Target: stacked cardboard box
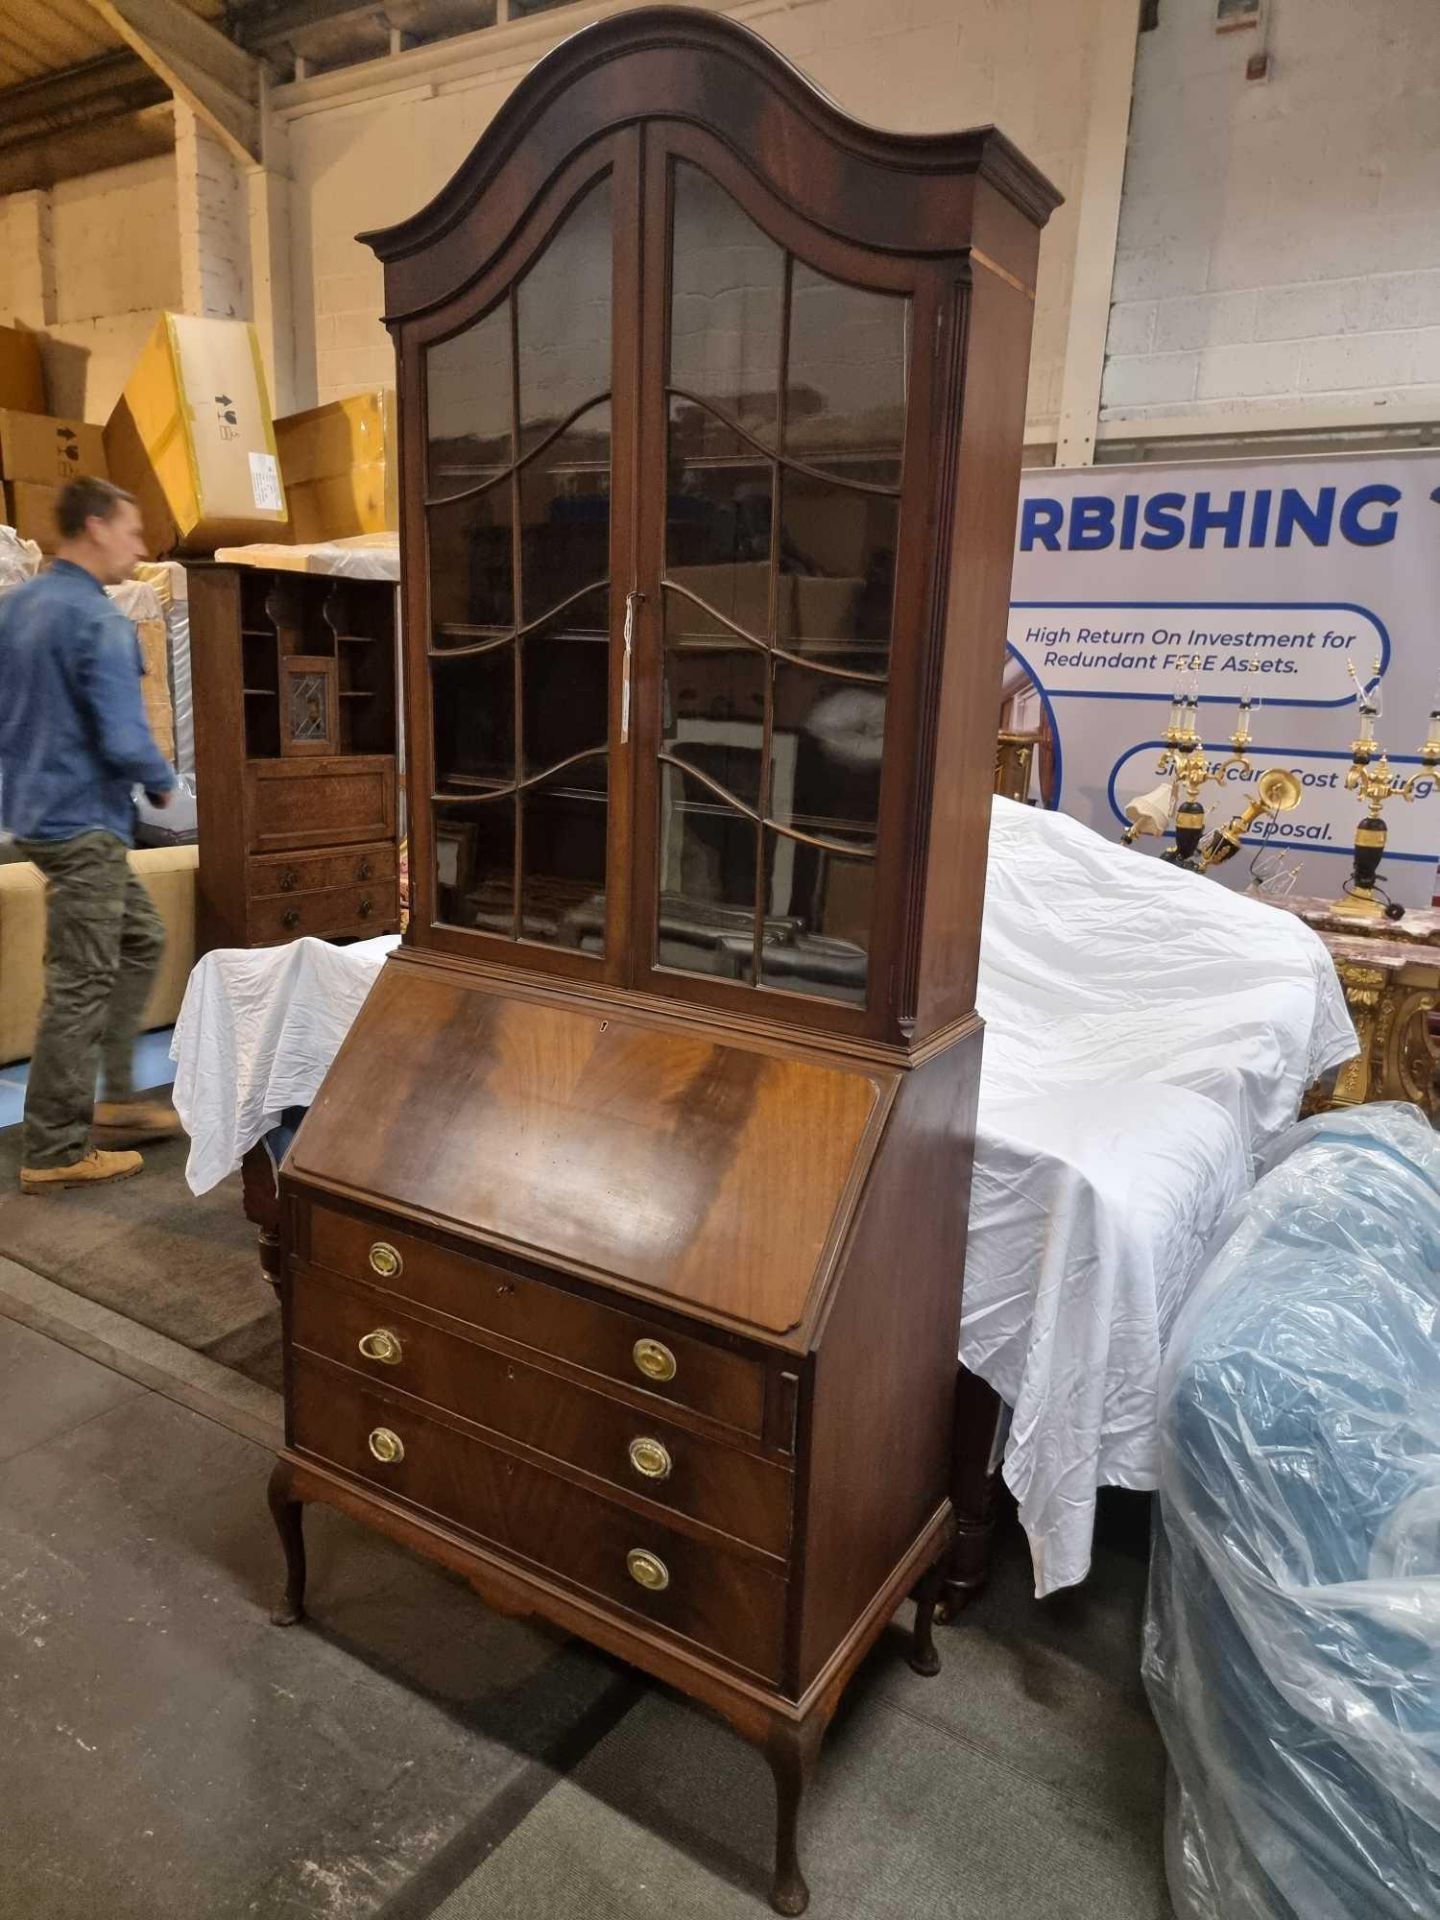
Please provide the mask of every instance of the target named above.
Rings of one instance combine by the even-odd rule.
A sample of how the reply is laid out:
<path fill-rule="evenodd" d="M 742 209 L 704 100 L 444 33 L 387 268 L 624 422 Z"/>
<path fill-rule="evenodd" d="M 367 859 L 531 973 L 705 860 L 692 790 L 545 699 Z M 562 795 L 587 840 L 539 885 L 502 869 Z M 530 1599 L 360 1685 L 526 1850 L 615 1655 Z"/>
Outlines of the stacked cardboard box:
<path fill-rule="evenodd" d="M 395 438 L 395 395 L 389 388 L 364 392 L 285 417 L 275 422 L 276 441 L 295 543 L 312 544 L 398 529 L 398 474 Z"/>
<path fill-rule="evenodd" d="M 176 758 L 175 726 L 170 681 L 169 652 L 165 614 L 155 585 L 135 578 L 106 591 L 135 627 L 143 665 L 142 696 L 151 733 L 162 754 L 173 766 Z"/>
<path fill-rule="evenodd" d="M 0 408 L 41 415 L 46 410 L 46 397 L 38 339 L 32 332 L 0 326 Z"/>
<path fill-rule="evenodd" d="M 103 434 L 110 477 L 140 499 L 150 553 L 159 558 L 175 552 L 210 553 L 218 546 L 275 537 L 288 521 L 267 391 L 255 328 L 243 321 L 163 314 L 143 351 Z"/>
<path fill-rule="evenodd" d="M 0 411 L 0 470 L 4 491 L 4 519 L 24 538 L 34 540 L 46 554 L 54 552 L 57 541 L 54 514 L 56 495 L 67 481 L 83 475 L 105 477 L 106 467 L 101 429 L 83 422 L 12 410 Z"/>

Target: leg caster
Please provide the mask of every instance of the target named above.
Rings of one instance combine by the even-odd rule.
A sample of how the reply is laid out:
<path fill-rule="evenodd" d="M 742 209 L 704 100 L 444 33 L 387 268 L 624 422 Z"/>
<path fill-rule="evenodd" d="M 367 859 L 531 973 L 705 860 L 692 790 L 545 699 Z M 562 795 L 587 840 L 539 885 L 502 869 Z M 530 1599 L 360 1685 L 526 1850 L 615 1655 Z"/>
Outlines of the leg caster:
<path fill-rule="evenodd" d="M 799 1864 L 798 1831 L 800 1809 L 820 1737 L 819 1727 L 797 1727 L 790 1723 L 775 1722 L 766 1743 L 766 1754 L 775 1782 L 777 1809 L 775 1872 L 769 1901 L 775 1912 L 788 1916 L 803 1915 L 809 1904 L 809 1891 Z"/>
<path fill-rule="evenodd" d="M 921 1676 L 934 1677 L 941 1670 L 941 1659 L 933 1639 L 933 1627 L 944 1578 L 943 1563 L 938 1563 L 926 1575 L 915 1590 L 915 1613 L 911 1651 L 908 1658 L 912 1670 Z"/>
<path fill-rule="evenodd" d="M 269 1481 L 269 1503 L 285 1556 L 286 1582 L 282 1602 L 271 1611 L 271 1622 L 278 1626 L 291 1626 L 303 1620 L 306 1577 L 306 1561 L 303 1534 L 303 1504 L 291 1496 L 291 1475 L 284 1462 L 278 1462 Z"/>

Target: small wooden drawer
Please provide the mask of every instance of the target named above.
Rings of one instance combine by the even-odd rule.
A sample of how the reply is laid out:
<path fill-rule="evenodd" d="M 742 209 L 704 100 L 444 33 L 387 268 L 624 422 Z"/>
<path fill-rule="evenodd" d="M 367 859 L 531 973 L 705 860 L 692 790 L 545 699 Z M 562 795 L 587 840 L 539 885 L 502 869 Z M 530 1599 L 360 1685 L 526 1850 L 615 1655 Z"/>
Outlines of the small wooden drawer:
<path fill-rule="evenodd" d="M 248 937 L 252 945 L 280 942 L 303 936 L 366 935 L 392 931 L 398 921 L 398 885 L 393 877 L 368 885 L 276 897 L 250 902 L 247 919 Z"/>
<path fill-rule="evenodd" d="M 764 1679 L 778 1680 L 782 1659 L 786 1581 L 749 1557 L 693 1540 L 422 1415 L 412 1407 L 292 1350 L 291 1405 L 295 1448 L 581 1589 L 650 1626 L 681 1637 Z"/>
<path fill-rule="evenodd" d="M 382 1387 L 399 1389 L 639 1496 L 783 1559 L 790 1543 L 791 1472 L 755 1455 L 693 1433 L 460 1336 L 395 1311 L 393 1299 L 334 1281 L 314 1269 L 296 1268 L 290 1295 L 290 1335 L 296 1345 L 372 1377 Z"/>
<path fill-rule="evenodd" d="M 379 885 L 396 877 L 397 850 L 393 842 L 382 842 L 341 851 L 254 859 L 247 864 L 247 891 L 252 904 L 279 896 L 355 886 Z"/>
<path fill-rule="evenodd" d="M 391 1228 L 312 1204 L 308 1209 L 308 1244 L 303 1236 L 297 1249 L 316 1265 L 369 1283 L 592 1372 L 692 1409 L 756 1438 L 763 1432 L 766 1375 L 763 1362 L 689 1335 L 676 1333 L 635 1313 L 616 1310 L 470 1254 L 462 1254 Z"/>

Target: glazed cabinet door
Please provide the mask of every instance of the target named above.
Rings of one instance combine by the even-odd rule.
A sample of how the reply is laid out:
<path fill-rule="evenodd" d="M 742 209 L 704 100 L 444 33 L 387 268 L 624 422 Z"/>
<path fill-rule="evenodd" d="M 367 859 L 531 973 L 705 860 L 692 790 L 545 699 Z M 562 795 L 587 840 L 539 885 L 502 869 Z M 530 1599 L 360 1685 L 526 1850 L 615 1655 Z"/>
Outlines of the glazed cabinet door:
<path fill-rule="evenodd" d="M 647 149 L 641 514 L 638 557 L 644 651 L 636 768 L 635 985 L 815 1025 L 875 1032 L 893 944 L 896 897 L 884 853 L 901 733 L 887 714 L 897 653 L 897 579 L 924 573 L 907 506 L 907 440 L 917 272 L 914 262 L 860 251 L 811 227 L 698 130 L 650 128 Z"/>
<path fill-rule="evenodd" d="M 619 135 L 571 166 L 521 221 L 517 237 L 474 287 L 407 331 L 407 471 L 423 473 L 423 497 L 406 501 L 412 687 L 421 690 L 412 715 L 412 816 L 420 943 L 594 978 L 620 977 L 627 893 L 625 776 L 619 714 L 631 531 L 624 503 L 631 461 L 638 135 Z"/>

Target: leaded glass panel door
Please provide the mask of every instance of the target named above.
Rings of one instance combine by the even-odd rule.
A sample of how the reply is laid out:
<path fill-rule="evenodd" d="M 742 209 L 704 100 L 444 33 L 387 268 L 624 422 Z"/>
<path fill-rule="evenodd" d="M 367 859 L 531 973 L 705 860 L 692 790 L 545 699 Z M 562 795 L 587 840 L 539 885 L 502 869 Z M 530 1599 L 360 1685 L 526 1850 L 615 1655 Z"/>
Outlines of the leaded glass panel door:
<path fill-rule="evenodd" d="M 633 406 L 633 374 L 616 410 L 616 262 L 633 221 L 633 163 L 592 172 L 548 218 L 512 276 L 495 279 L 459 325 L 438 333 L 424 348 L 424 528 L 427 592 L 429 922 L 427 942 L 561 972 L 622 975 L 612 898 L 629 893 L 614 797 L 622 779 L 612 741 L 615 557 L 630 552 L 629 525 L 615 525 L 616 424 Z"/>
<path fill-rule="evenodd" d="M 702 141 L 677 134 L 647 170 L 647 291 L 665 289 L 647 320 L 645 472 L 659 471 L 641 541 L 647 592 L 647 699 L 638 766 L 636 941 L 647 949 L 641 975 L 653 989 L 822 1025 L 874 1027 L 876 961 L 887 941 L 882 830 L 914 304 L 908 264 L 860 255 L 808 230 Z"/>

